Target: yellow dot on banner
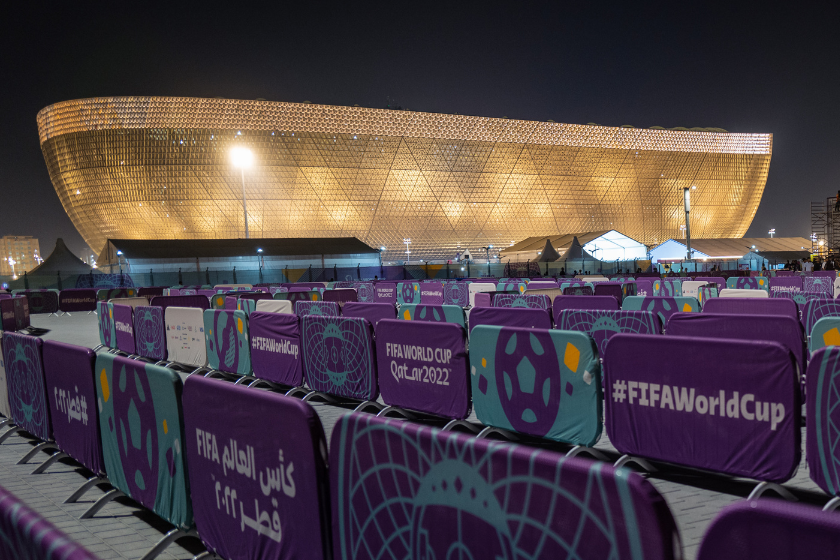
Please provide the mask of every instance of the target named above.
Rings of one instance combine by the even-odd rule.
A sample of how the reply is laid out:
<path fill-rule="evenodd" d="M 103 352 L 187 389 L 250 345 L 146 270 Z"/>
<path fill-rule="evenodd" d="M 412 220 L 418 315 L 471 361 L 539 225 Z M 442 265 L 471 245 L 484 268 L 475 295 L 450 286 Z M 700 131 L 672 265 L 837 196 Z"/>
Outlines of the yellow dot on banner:
<path fill-rule="evenodd" d="M 414 290 L 417 291 L 418 291 L 419 287 L 416 283 L 414 286 Z"/>
<path fill-rule="evenodd" d="M 243 322 L 241 318 L 238 318 L 237 321 L 237 327 L 240 334 L 243 334 L 244 330 L 244 326 Z"/>
<path fill-rule="evenodd" d="M 113 318 L 113 310 L 111 309 L 109 309 L 109 316 L 112 320 Z"/>
<path fill-rule="evenodd" d="M 404 319 L 407 320 L 411 320 L 411 316 L 410 313 L 408 309 L 407 308 L 404 312 Z"/>
<path fill-rule="evenodd" d="M 519 293 L 524 293 L 525 289 L 525 286 L 520 286 L 519 291 L 521 292 Z"/>
<path fill-rule="evenodd" d="M 164 419 L 162 424 L 163 428 L 165 434 L 168 434 L 168 425 L 166 420 Z"/>
<path fill-rule="evenodd" d="M 763 279 L 759 279 L 759 282 L 758 280 L 759 285 L 764 285 L 764 281 Z"/>
<path fill-rule="evenodd" d="M 212 329 L 208 329 L 210 330 L 208 331 L 210 336 L 212 336 Z"/>
<path fill-rule="evenodd" d="M 692 308 L 690 304 L 688 303 L 684 303 L 683 305 L 683 309 L 681 309 L 685 312 L 689 312 L 692 311 Z"/>
<path fill-rule="evenodd" d="M 482 358 L 481 363 L 483 365 L 481 366 L 486 368 L 487 366 L 486 358 Z"/>
<path fill-rule="evenodd" d="M 108 402 L 110 395 L 110 390 L 108 382 L 107 377 L 106 369 L 103 368 L 100 374 L 100 382 L 102 389 L 102 393 L 104 400 L 104 402 Z"/>
<path fill-rule="evenodd" d="M 564 363 L 571 371 L 575 372 L 578 368 L 580 357 L 580 352 L 572 343 L 567 343 L 564 355 Z"/>
<path fill-rule="evenodd" d="M 318 301 L 318 295 L 319 294 L 315 293 L 313 295 L 312 301 Z"/>
<path fill-rule="evenodd" d="M 826 346 L 840 346 L 840 331 L 836 326 L 823 334 L 823 340 Z"/>

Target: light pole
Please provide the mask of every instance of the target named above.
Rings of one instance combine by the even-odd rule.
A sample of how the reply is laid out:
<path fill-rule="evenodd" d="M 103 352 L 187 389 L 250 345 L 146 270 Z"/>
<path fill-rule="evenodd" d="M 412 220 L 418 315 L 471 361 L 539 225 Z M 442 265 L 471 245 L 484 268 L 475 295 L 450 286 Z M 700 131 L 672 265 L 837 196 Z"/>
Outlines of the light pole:
<path fill-rule="evenodd" d="M 252 165 L 253 161 L 253 154 L 249 149 L 238 146 L 231 149 L 230 153 L 232 162 L 234 166 L 240 169 L 242 182 L 243 213 L 245 229 L 245 236 L 247 240 L 249 238 L 249 234 L 247 218 L 247 205 L 245 189 L 245 180 L 244 171 Z"/>
<path fill-rule="evenodd" d="M 772 239 L 773 237 L 776 232 L 775 228 L 773 228 L 769 230 L 768 233 L 769 234 Z"/>
<path fill-rule="evenodd" d="M 410 251 L 409 246 L 411 242 L 411 238 L 404 238 L 403 242 L 406 246 L 406 253 L 407 255 L 406 264 L 408 264 L 410 259 Z"/>
<path fill-rule="evenodd" d="M 695 186 L 690 187 L 692 188 L 684 187 L 684 200 L 685 222 L 686 237 L 687 257 L 687 261 L 691 261 L 690 233 L 690 191 L 697 188 Z"/>

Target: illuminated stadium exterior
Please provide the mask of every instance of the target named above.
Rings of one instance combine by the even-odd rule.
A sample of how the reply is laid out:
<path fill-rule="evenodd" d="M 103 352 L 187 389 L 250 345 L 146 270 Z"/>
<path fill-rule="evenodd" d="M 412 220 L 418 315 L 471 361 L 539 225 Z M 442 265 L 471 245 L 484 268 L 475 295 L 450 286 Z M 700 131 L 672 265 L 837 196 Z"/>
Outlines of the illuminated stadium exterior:
<path fill-rule="evenodd" d="M 411 259 L 450 258 L 461 248 L 483 257 L 483 246 L 505 247 L 528 237 L 613 229 L 649 245 L 684 236 L 683 187 L 697 186 L 692 193 L 691 232 L 697 238 L 743 236 L 753 219 L 765 187 L 772 150 L 772 135 L 679 130 L 622 128 L 353 107 L 246 100 L 163 97 L 104 97 L 60 102 L 42 109 L 37 117 L 41 145 L 51 179 L 67 213 L 88 244 L 98 252 L 108 239 L 244 238 L 241 177 L 228 158 L 231 147 L 246 146 L 254 152 L 254 165 L 245 175 L 250 237 L 356 237 L 372 247 L 386 246 L 385 260 L 405 260 L 404 238 L 411 238 Z"/>

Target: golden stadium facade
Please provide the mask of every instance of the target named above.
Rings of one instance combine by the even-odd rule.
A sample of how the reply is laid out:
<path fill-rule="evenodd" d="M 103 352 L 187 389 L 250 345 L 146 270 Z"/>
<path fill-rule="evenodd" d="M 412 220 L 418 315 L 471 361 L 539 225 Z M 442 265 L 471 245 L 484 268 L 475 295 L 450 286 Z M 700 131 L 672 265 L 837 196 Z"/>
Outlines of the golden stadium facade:
<path fill-rule="evenodd" d="M 692 187 L 692 237 L 742 237 L 753 219 L 765 187 L 772 150 L 772 135 L 580 125 L 367 108 L 263 101 L 169 97 L 104 97 L 60 102 L 42 109 L 37 117 L 41 145 L 51 179 L 67 213 L 88 244 L 98 252 L 108 239 L 216 239 L 244 237 L 240 172 L 230 164 L 229 151 L 234 146 L 246 146 L 254 152 L 254 165 L 245 175 L 250 237 L 355 237 L 374 247 L 385 246 L 384 260 L 404 260 L 405 238 L 411 238 L 411 258 L 451 258 L 459 247 L 483 256 L 483 246 L 505 247 L 528 237 L 614 229 L 651 246 L 683 235 L 683 187 Z"/>

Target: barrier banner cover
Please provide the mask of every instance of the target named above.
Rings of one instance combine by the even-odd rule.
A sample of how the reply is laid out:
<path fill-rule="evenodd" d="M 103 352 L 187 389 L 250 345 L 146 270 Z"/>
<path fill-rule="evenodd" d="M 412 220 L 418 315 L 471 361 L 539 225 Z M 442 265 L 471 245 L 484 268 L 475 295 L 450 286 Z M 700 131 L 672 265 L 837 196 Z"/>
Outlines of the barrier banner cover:
<path fill-rule="evenodd" d="M 833 279 L 826 277 L 814 276 L 804 277 L 803 290 L 805 292 L 821 292 L 825 293 L 827 297 L 832 297 L 833 293 Z"/>
<path fill-rule="evenodd" d="M 167 359 L 178 363 L 197 366 L 205 366 L 207 362 L 206 348 L 203 319 L 204 311 L 197 308 L 170 307 L 165 309 L 166 344 L 168 352 Z"/>
<path fill-rule="evenodd" d="M 587 334 L 569 331 L 524 329 L 512 327 L 480 326 L 472 330 L 470 342 L 470 367 L 473 402 L 477 418 L 484 424 L 568 443 L 591 446 L 600 438 L 602 427 L 602 404 L 601 367 L 594 341 Z"/>
<path fill-rule="evenodd" d="M 239 374 L 247 374 L 251 372 L 250 354 L 248 346 L 248 319 L 243 311 L 213 310 L 204 310 L 204 331 L 207 350 L 209 367 L 221 371 Z"/>
<path fill-rule="evenodd" d="M 420 303 L 434 305 L 444 305 L 444 289 L 442 283 L 434 282 L 426 282 L 420 284 Z"/>
<path fill-rule="evenodd" d="M 43 369 L 42 354 L 43 341 L 39 338 L 5 331 L 2 335 L 3 341 L 4 361 L 11 414 L 12 420 L 28 432 L 44 441 L 50 440 L 52 435 Z"/>
<path fill-rule="evenodd" d="M 807 389 L 807 403 L 806 412 L 808 420 L 806 424 L 806 459 L 811 479 L 824 491 L 836 497 L 840 492 L 840 452 L 837 448 L 838 425 L 837 408 L 840 385 L 840 348 L 833 346 L 818 349 L 811 358 L 806 379 Z"/>
<path fill-rule="evenodd" d="M 158 361 L 167 357 L 164 318 L 164 310 L 156 306 L 139 306 L 134 309 L 135 333 L 135 345 L 138 355 Z"/>
<path fill-rule="evenodd" d="M 646 311 L 630 311 L 626 310 L 618 311 L 596 310 L 563 310 L 556 318 L 557 328 L 563 330 L 571 330 L 588 333 L 596 343 L 601 358 L 605 355 L 608 342 L 613 335 L 622 332 L 630 332 L 640 334 L 661 334 L 662 326 L 657 315 Z"/>
<path fill-rule="evenodd" d="M 596 462 L 576 458 L 565 459 L 555 452 L 485 440 L 407 422 L 355 413 L 340 418 L 333 432 L 330 450 L 330 483 L 332 498 L 334 553 L 336 560 L 348 560 L 364 557 L 431 559 L 507 559 L 528 560 L 570 558 L 671 560 L 680 547 L 676 526 L 663 497 L 641 475 Z"/>
<path fill-rule="evenodd" d="M 28 299 L 30 314 L 48 314 L 57 312 L 59 310 L 58 303 L 58 298 L 59 292 L 56 290 L 23 290 L 20 295 L 25 295 Z"/>
<path fill-rule="evenodd" d="M 162 307 L 165 311 L 169 306 L 180 307 L 194 307 L 205 310 L 210 308 L 210 303 L 207 297 L 200 295 L 186 296 L 156 296 L 152 298 L 151 305 Z"/>
<path fill-rule="evenodd" d="M 622 310 L 641 311 L 649 311 L 657 314 L 662 325 L 666 325 L 670 316 L 677 312 L 700 312 L 700 304 L 696 298 L 679 296 L 675 297 L 659 296 L 630 296 L 625 298 L 622 304 Z"/>
<path fill-rule="evenodd" d="M 800 393 L 793 362 L 789 350 L 775 342 L 713 339 L 689 337 L 618 334 L 610 340 L 610 351 L 604 358 L 609 377 L 606 390 L 606 426 L 612 444 L 622 453 L 731 475 L 782 483 L 792 476 L 800 461 Z M 678 363 L 651 360 L 651 356 L 679 356 Z"/>
<path fill-rule="evenodd" d="M 379 320 L 386 319 L 396 319 L 396 309 L 394 305 L 389 303 L 376 303 L 348 302 L 342 310 L 342 315 L 346 317 L 360 317 L 366 319 L 375 327 Z"/>
<path fill-rule="evenodd" d="M 187 483 L 183 451 L 182 414 L 180 402 L 183 385 L 178 374 L 169 369 L 101 352 L 96 359 L 95 378 L 105 470 L 112 484 L 132 498 L 176 526 L 183 528 L 192 526 L 193 516 Z"/>
<path fill-rule="evenodd" d="M 376 283 L 374 287 L 375 289 L 375 302 L 382 303 L 390 303 L 395 304 L 397 300 L 397 285 L 392 283 Z"/>
<path fill-rule="evenodd" d="M 133 309 L 130 305 L 113 304 L 113 313 L 115 329 L 117 348 L 122 351 L 131 354 L 135 353 L 134 321 L 133 314 Z"/>
<path fill-rule="evenodd" d="M 771 315 L 784 315 L 799 319 L 799 314 L 796 303 L 792 300 L 779 298 L 723 298 L 720 297 L 707 300 L 703 308 L 703 313 L 748 314 Z"/>
<path fill-rule="evenodd" d="M 469 324 L 470 332 L 478 325 L 491 325 L 515 327 L 548 329 L 552 327 L 550 315 L 548 311 L 544 309 L 516 308 L 476 307 L 469 312 Z"/>
<path fill-rule="evenodd" d="M 97 291 L 93 289 L 66 289 L 59 292 L 59 306 L 62 312 L 71 312 L 90 311 L 96 309 L 97 295 Z"/>
<path fill-rule="evenodd" d="M 722 277 L 700 276 L 694 278 L 695 281 L 702 281 L 708 283 L 715 283 L 718 290 L 719 291 L 727 288 L 727 280 Z"/>
<path fill-rule="evenodd" d="M 313 408 L 306 403 L 266 391 L 255 391 L 218 380 L 192 376 L 185 382 L 183 398 L 190 484 L 197 529 L 208 548 L 224 558 L 283 558 L 330 559 L 327 470 L 325 461 L 326 442 L 322 426 Z M 254 430 L 255 426 L 282 426 L 282 429 Z"/>
<path fill-rule="evenodd" d="M 68 454 L 87 468 L 97 474 L 105 472 L 99 436 L 99 429 L 96 393 L 94 382 L 94 368 L 95 354 L 91 349 L 49 340 L 43 344 L 44 375 L 49 389 L 48 395 L 54 439 L 62 451 Z"/>
<path fill-rule="evenodd" d="M 3 339 L 1 334 L 0 336 L 0 414 L 7 418 L 11 418 L 11 409 L 9 401 L 8 385 L 5 368 L 5 359 L 3 349 Z"/>
<path fill-rule="evenodd" d="M 369 322 L 361 318 L 343 317 L 306 316 L 301 318 L 301 332 L 303 364 L 307 385 L 314 390 L 361 400 L 372 400 L 378 397 L 377 368 L 373 344 L 373 330 Z"/>
<path fill-rule="evenodd" d="M 397 284 L 396 293 L 397 303 L 401 304 L 417 304 L 421 303 L 420 296 L 420 286 L 419 282 L 402 282 Z"/>
<path fill-rule="evenodd" d="M 116 346 L 115 329 L 112 306 L 109 302 L 100 301 L 97 304 L 100 343 L 107 348 L 113 348 Z"/>
<path fill-rule="evenodd" d="M 769 288 L 771 292 L 783 291 L 790 292 L 801 292 L 803 288 L 803 277 L 789 276 L 791 277 L 774 277 L 769 279 Z"/>
<path fill-rule="evenodd" d="M 13 332 L 17 330 L 17 324 L 15 314 L 15 298 L 8 298 L 0 299 L 0 325 L 0 331 L 4 331 Z"/>
<path fill-rule="evenodd" d="M 466 333 L 461 326 L 450 323 L 441 324 L 393 320 L 382 320 L 376 327 L 376 347 L 380 392 L 383 400 L 386 404 L 455 419 L 465 419 L 469 414 L 471 407 L 468 374 L 468 357 L 466 349 Z"/>
<path fill-rule="evenodd" d="M 24 296 L 25 297 L 13 297 L 12 299 L 14 308 L 15 322 L 15 330 L 21 330 L 30 327 L 30 318 L 28 298 Z"/>
<path fill-rule="evenodd" d="M 449 322 L 465 327 L 464 314 L 463 308 L 452 305 L 428 305 L 404 304 L 400 306 L 399 314 L 399 318 L 405 320 L 440 322 Z"/>
<path fill-rule="evenodd" d="M 300 386 L 303 382 L 301 362 L 300 332 L 298 317 L 294 315 L 256 311 L 251 314 L 250 320 L 251 362 L 254 375 L 258 378 L 281 384 L 292 386 Z"/>
<path fill-rule="evenodd" d="M 443 286 L 444 300 L 443 304 L 453 305 L 457 305 L 461 307 L 465 307 L 469 306 L 468 288 L 467 284 L 455 282 L 446 282 Z"/>
<path fill-rule="evenodd" d="M 569 296 L 563 295 L 555 298 L 553 304 L 553 310 L 555 318 L 563 309 L 586 309 L 619 310 L 620 306 L 616 298 L 611 296 L 588 296 L 584 297 L 578 296 Z"/>

